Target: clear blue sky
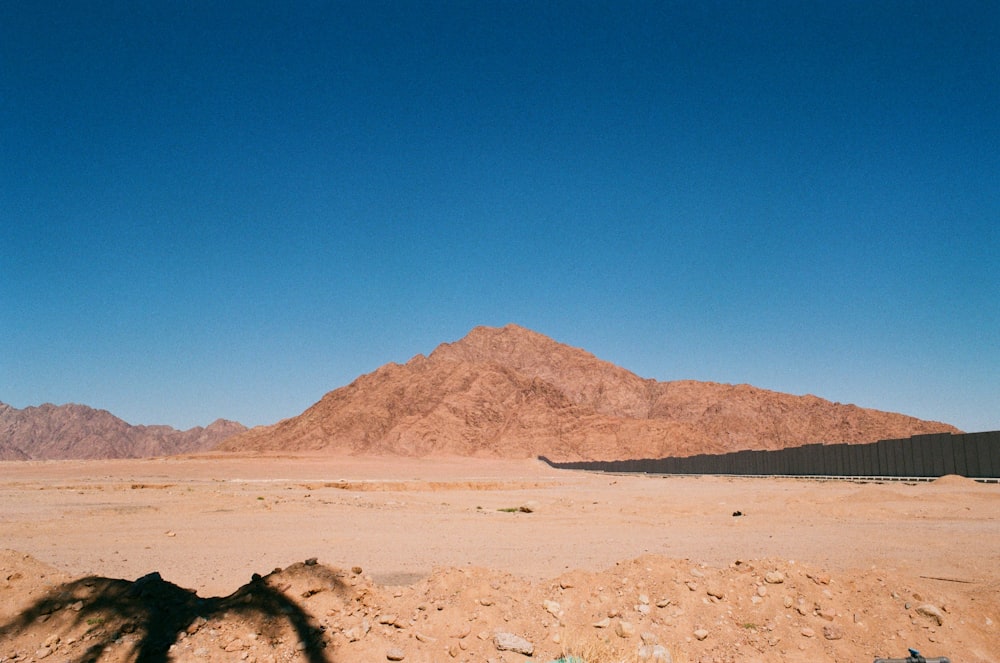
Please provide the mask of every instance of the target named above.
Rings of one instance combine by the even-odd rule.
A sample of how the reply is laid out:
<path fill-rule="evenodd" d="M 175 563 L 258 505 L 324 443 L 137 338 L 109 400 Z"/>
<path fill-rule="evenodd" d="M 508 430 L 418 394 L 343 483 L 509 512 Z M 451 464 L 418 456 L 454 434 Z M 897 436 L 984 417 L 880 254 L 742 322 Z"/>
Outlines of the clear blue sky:
<path fill-rule="evenodd" d="M 1000 2 L 799 2 L 256 2 L 50 2 L 0 3 L 0 400 L 16 406 L 77 402 L 109 410 L 130 422 L 191 427 L 223 416 L 254 426 L 296 415 L 329 391 L 389 361 L 403 362 L 479 325 L 521 324 L 648 377 L 741 383 L 947 421 L 967 430 L 1000 429 Z"/>

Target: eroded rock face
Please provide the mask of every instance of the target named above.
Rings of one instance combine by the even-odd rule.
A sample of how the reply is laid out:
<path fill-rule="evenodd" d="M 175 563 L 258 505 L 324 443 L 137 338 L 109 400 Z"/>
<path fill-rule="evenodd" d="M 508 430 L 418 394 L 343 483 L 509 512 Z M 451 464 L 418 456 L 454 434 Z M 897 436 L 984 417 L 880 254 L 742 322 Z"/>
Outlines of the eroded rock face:
<path fill-rule="evenodd" d="M 950 425 L 827 401 L 814 396 L 795 396 L 748 386 L 689 381 L 660 382 L 641 377 L 587 353 L 513 324 L 500 328 L 478 327 L 458 342 L 442 344 L 428 356 L 419 355 L 402 365 L 390 363 L 328 394 L 301 415 L 227 439 L 219 448 L 225 450 L 343 451 L 366 454 L 435 455 L 526 457 L 545 455 L 557 460 L 604 460 L 680 456 L 748 449 L 776 449 L 821 441 L 857 443 L 936 432 L 960 432 Z"/>

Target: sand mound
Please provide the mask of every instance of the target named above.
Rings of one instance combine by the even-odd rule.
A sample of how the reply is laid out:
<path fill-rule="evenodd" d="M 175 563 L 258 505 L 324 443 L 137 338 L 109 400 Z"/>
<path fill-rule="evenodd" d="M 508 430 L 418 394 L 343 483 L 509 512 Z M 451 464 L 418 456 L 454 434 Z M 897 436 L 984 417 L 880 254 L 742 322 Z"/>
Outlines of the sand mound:
<path fill-rule="evenodd" d="M 933 484 L 938 486 L 973 487 L 979 484 L 974 480 L 960 475 L 950 474 L 938 478 L 933 481 Z"/>
<path fill-rule="evenodd" d="M 132 581 L 92 576 L 48 586 L 32 573 L 41 567 L 31 557 L 11 556 L 5 564 L 21 564 L 21 577 L 6 581 L 5 592 L 22 599 L 17 611 L 0 615 L 0 660 L 25 660 L 53 655 L 60 660 L 158 661 L 303 660 L 312 663 L 353 660 L 524 660 L 525 654 L 544 662 L 569 654 L 583 655 L 588 662 L 650 659 L 654 650 L 680 661 L 759 661 L 870 660 L 877 656 L 902 656 L 909 645 L 931 655 L 949 655 L 955 660 L 984 660 L 994 631 L 971 626 L 984 624 L 982 610 L 991 610 L 987 592 L 972 596 L 933 580 L 914 582 L 880 571 L 837 574 L 782 559 L 736 561 L 724 568 L 650 555 L 623 562 L 602 572 L 569 571 L 554 579 L 534 583 L 508 573 L 480 568 L 444 568 L 409 586 L 379 586 L 359 568 L 339 570 L 309 559 L 252 579 L 227 597 L 203 598 L 152 573 Z"/>

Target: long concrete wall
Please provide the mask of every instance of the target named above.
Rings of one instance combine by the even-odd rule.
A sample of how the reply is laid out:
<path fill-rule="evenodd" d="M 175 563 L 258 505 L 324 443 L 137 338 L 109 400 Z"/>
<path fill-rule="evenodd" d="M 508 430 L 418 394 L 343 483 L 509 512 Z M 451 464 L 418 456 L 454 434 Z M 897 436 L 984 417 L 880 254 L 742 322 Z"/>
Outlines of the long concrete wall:
<path fill-rule="evenodd" d="M 973 478 L 1000 478 L 1000 431 L 955 435 L 947 433 L 922 435 L 901 439 L 889 439 L 867 444 L 813 444 L 773 451 L 742 451 L 716 455 L 596 462 L 557 462 L 541 457 L 543 461 L 556 468 L 659 474 L 705 474 L 799 476 L 898 477 L 937 477 L 952 474 Z"/>

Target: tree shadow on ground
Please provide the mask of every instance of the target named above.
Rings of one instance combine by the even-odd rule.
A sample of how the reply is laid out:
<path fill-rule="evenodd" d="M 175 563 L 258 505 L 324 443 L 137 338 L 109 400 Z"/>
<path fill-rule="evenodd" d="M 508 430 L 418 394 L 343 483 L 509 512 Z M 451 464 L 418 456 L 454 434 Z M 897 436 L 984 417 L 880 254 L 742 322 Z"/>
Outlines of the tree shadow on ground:
<path fill-rule="evenodd" d="M 57 586 L 6 624 L 0 625 L 0 643 L 48 621 L 53 614 L 72 615 L 64 626 L 71 630 L 88 626 L 84 639 L 91 644 L 73 660 L 79 663 L 97 662 L 109 647 L 129 634 L 135 643 L 129 658 L 137 663 L 167 663 L 170 647 L 186 632 L 203 620 L 238 616 L 259 623 L 266 635 L 277 635 L 285 623 L 292 628 L 299 641 L 298 648 L 308 663 L 331 663 L 325 652 L 327 643 L 322 630 L 304 609 L 269 582 L 278 570 L 264 578 L 255 573 L 251 581 L 226 597 L 200 598 L 195 592 L 163 580 L 159 573 L 153 572 L 134 581 L 90 576 Z M 342 592 L 347 586 L 336 573 L 313 562 L 309 574 L 324 584 L 326 589 Z"/>

